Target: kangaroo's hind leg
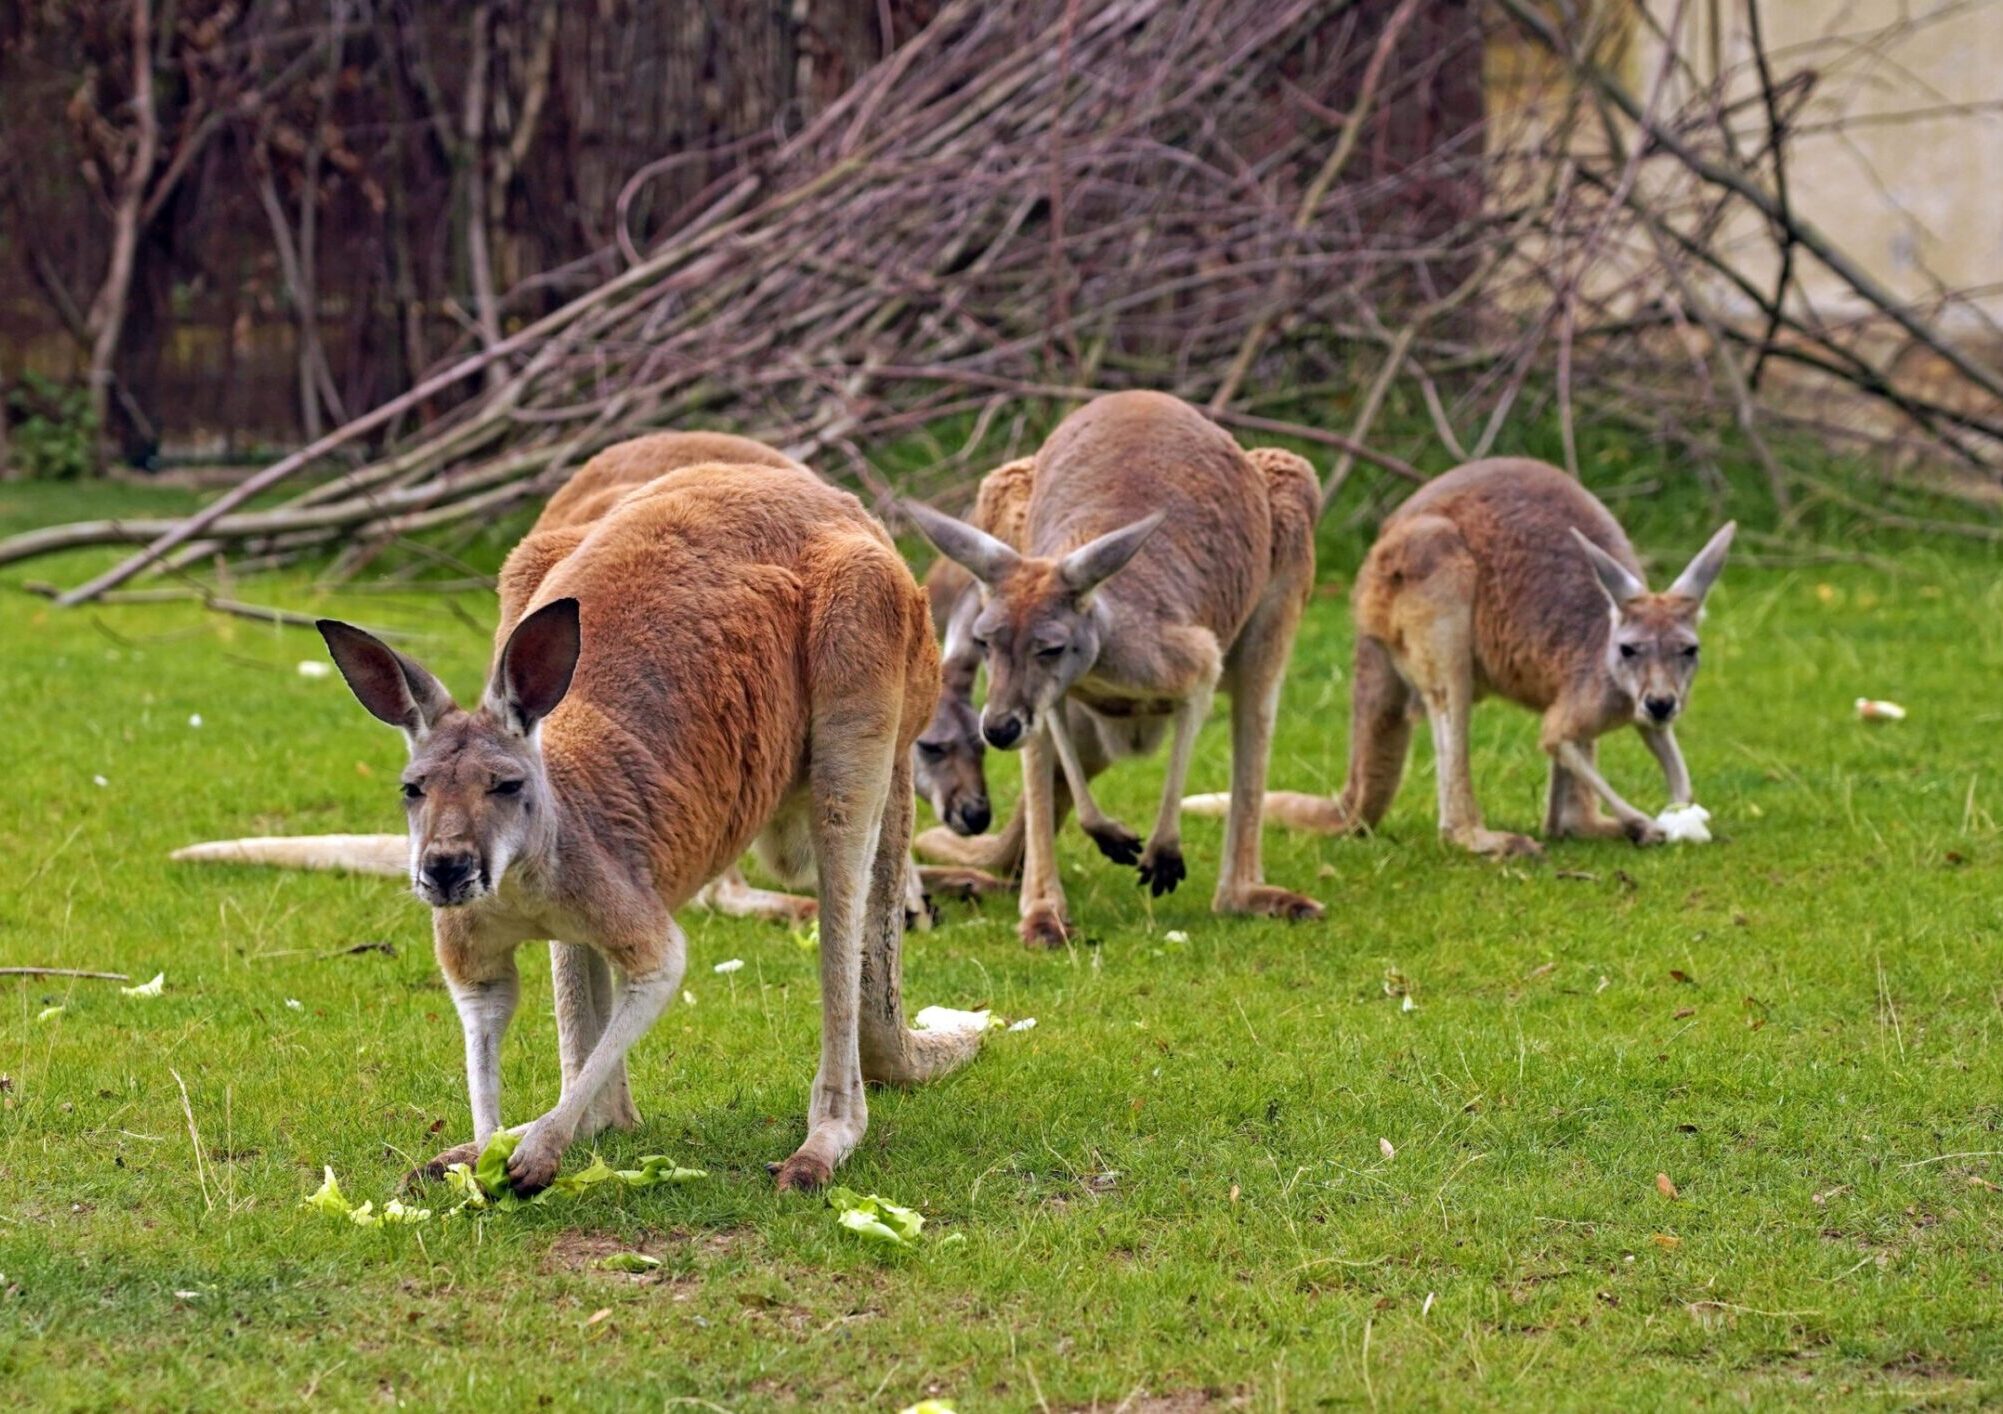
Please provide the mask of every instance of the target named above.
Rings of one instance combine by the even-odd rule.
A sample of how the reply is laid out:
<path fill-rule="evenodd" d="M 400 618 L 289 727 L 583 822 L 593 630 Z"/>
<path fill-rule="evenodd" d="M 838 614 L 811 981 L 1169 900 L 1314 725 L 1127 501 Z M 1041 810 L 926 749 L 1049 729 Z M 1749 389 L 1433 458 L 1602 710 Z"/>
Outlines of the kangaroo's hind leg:
<path fill-rule="evenodd" d="M 1384 637 L 1402 648 L 1398 664 L 1426 707 L 1435 747 L 1439 827 L 1445 838 L 1475 853 L 1494 856 L 1535 855 L 1542 849 L 1526 836 L 1486 829 L 1473 791 L 1469 754 L 1469 731 L 1474 700 L 1473 600 L 1476 578 L 1474 560 L 1453 524 L 1441 518 L 1420 516 L 1408 523 L 1388 556 L 1388 567 L 1400 582 L 1387 608 L 1393 631 Z"/>
<path fill-rule="evenodd" d="M 909 846 L 914 810 L 908 754 L 900 755 L 887 799 L 873 863 L 863 924 L 859 984 L 859 1051 L 863 1078 L 870 1083 L 915 1084 L 940 1076 L 971 1059 L 981 1045 L 979 1031 L 914 1031 L 906 1027 L 901 989 L 901 948 L 904 920 L 902 876 L 910 869 Z"/>
<path fill-rule="evenodd" d="M 1263 879 L 1261 826 L 1272 738 L 1282 686 L 1302 608 L 1305 584 L 1293 582 L 1272 585 L 1233 645 L 1225 682 L 1231 694 L 1232 757 L 1230 794 L 1222 866 L 1212 906 L 1217 912 L 1263 914 L 1297 921 L 1322 917 L 1323 906 L 1305 895 L 1266 884 Z M 1304 568 L 1311 581 L 1312 559 Z"/>

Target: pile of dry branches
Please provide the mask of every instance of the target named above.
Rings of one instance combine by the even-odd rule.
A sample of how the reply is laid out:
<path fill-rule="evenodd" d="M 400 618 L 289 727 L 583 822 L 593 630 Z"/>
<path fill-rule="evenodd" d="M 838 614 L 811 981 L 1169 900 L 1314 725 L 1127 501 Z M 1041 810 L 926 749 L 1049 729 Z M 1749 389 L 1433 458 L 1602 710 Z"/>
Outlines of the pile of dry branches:
<path fill-rule="evenodd" d="M 930 496 L 970 479 L 998 443 L 1022 437 L 1017 408 L 1123 385 L 1172 389 L 1247 434 L 1287 434 L 1334 451 L 1328 498 L 1358 462 L 1410 479 L 1419 473 L 1370 439 L 1391 389 L 1405 381 L 1429 412 L 1433 438 L 1455 457 L 1482 455 L 1516 416 L 1556 414 L 1573 465 L 1582 419 L 1634 423 L 1683 445 L 1702 469 L 1731 425 L 1758 453 L 1783 511 L 1805 487 L 1767 444 L 1774 429 L 1796 428 L 1991 474 L 2003 449 L 2003 379 L 1938 333 L 1940 311 L 1902 305 L 1789 207 L 1786 144 L 1814 75 L 1779 73 L 1756 36 L 1748 63 L 1700 82 L 1680 66 L 1675 8 L 1646 90 L 1634 93 L 1602 63 L 1599 34 L 1568 35 L 1527 0 L 1497 0 L 1460 45 L 1411 46 L 1422 2 L 1342 7 L 1325 0 L 1110 0 L 957 0 L 805 128 L 727 176 L 659 234 L 619 227 L 623 272 L 254 476 L 187 519 L 62 526 L 0 542 L 0 564 L 83 544 L 142 543 L 142 551 L 61 597 L 82 603 L 149 569 L 191 566 L 222 551 L 259 562 L 338 547 L 337 575 L 424 531 L 475 525 L 551 488 L 600 446 L 647 428 L 713 422 L 765 436 L 880 494 L 867 452 L 887 439 L 958 417 L 966 444 L 902 488 Z M 1400 90 L 1479 59 L 1484 36 L 1540 56 L 1549 90 L 1389 165 L 1374 114 Z M 414 408 L 486 380 L 485 390 L 398 446 L 265 510 L 241 507 L 390 428 Z M 1798 275 L 1808 261 L 1831 271 L 1850 299 L 1841 320 L 1816 310 Z M 1765 238 L 1724 247 L 1715 233 L 1749 209 Z M 1280 129 L 1271 121 L 1273 91 L 1290 93 L 1299 121 Z M 1338 112 L 1317 101 L 1339 72 L 1349 102 Z M 1918 347 L 1933 367 L 1923 384 L 1903 372 Z M 621 199 L 622 216 L 651 175 L 641 171 Z"/>

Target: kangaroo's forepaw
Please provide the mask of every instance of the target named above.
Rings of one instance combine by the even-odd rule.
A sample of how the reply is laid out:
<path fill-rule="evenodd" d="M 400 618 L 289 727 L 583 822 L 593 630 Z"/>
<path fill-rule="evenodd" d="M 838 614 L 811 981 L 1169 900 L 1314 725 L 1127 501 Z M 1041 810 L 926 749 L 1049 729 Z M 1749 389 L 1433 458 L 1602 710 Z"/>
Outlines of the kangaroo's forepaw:
<path fill-rule="evenodd" d="M 1160 897 L 1173 891 L 1188 876 L 1179 843 L 1150 844 L 1139 860 L 1139 881 L 1150 890 L 1153 897 Z"/>
<path fill-rule="evenodd" d="M 825 1187 L 832 1180 L 832 1168 L 818 1156 L 796 1153 L 779 1166 L 776 1173 L 775 1186 L 780 1192 L 815 1192 Z"/>
<path fill-rule="evenodd" d="M 533 1125 L 507 1160 L 506 1167 L 511 1189 L 522 1197 L 528 1197 L 548 1187 L 557 1175 L 565 1146 L 539 1134 L 538 1127 Z"/>
<path fill-rule="evenodd" d="M 1259 885 L 1245 889 L 1236 899 L 1219 902 L 1218 911 L 1272 917 L 1294 922 L 1319 920 L 1326 914 L 1323 905 L 1309 897 L 1278 887 Z"/>
<path fill-rule="evenodd" d="M 1664 844 L 1668 838 L 1663 828 L 1654 821 L 1638 816 L 1633 819 L 1623 822 L 1626 837 L 1637 846 L 1650 846 Z"/>
<path fill-rule="evenodd" d="M 477 1162 L 481 1146 L 470 1142 L 451 1147 L 439 1153 L 428 1161 L 408 1171 L 402 1179 L 401 1186 L 405 1192 L 424 1183 L 442 1181 L 451 1165 L 462 1163 L 471 1165 Z"/>
<path fill-rule="evenodd" d="M 1070 928 L 1060 909 L 1046 905 L 1039 905 L 1023 916 L 1019 928 L 1019 934 L 1024 946 L 1033 949 L 1051 949 L 1064 946 L 1069 937 Z"/>
<path fill-rule="evenodd" d="M 1119 865 L 1132 866 L 1141 858 L 1142 840 L 1138 835 L 1116 820 L 1108 818 L 1095 824 L 1081 826 L 1106 858 Z"/>

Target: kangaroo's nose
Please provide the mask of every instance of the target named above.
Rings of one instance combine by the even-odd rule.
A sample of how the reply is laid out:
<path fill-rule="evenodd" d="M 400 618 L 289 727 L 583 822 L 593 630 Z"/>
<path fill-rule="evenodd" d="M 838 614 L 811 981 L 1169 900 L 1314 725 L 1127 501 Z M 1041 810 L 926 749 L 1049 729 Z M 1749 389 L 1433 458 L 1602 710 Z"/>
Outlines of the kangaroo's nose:
<path fill-rule="evenodd" d="M 439 853 L 425 856 L 421 870 L 423 881 L 438 893 L 449 896 L 462 884 L 475 875 L 478 868 L 477 857 L 467 853 Z"/>
<path fill-rule="evenodd" d="M 989 801 L 982 795 L 959 802 L 949 813 L 948 823 L 956 833 L 964 835 L 978 835 L 987 829 L 991 820 L 991 809 Z"/>
<path fill-rule="evenodd" d="M 1649 716 L 1657 722 L 1667 722 L 1674 716 L 1677 706 L 1677 699 L 1672 696 L 1656 696 L 1652 695 L 1645 698 L 1644 705 Z"/>
<path fill-rule="evenodd" d="M 982 728 L 984 737 L 989 744 L 999 749 L 1008 749 L 1015 745 L 1023 734 L 1023 723 L 1019 716 L 1013 713 L 1003 716 L 983 719 Z"/>

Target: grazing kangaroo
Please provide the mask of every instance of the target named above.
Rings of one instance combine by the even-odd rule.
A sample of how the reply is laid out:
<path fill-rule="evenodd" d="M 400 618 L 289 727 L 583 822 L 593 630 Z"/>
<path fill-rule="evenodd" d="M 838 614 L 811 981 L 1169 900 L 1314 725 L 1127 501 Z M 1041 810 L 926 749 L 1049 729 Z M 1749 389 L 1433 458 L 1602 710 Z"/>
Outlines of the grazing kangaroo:
<path fill-rule="evenodd" d="M 923 581 L 935 624 L 942 635 L 942 688 L 934 714 L 914 748 L 914 777 L 917 789 L 947 828 L 957 835 L 977 836 L 987 829 L 992 817 L 985 772 L 985 745 L 972 696 L 983 657 L 971 634 L 982 603 L 977 581 L 957 562 L 943 556 L 934 560 Z M 1015 546 L 1021 543 L 1033 477 L 1033 460 L 1027 458 L 1003 464 L 980 482 L 971 524 Z"/>
<path fill-rule="evenodd" d="M 712 462 L 805 470 L 797 461 L 754 440 L 722 433 L 668 431 L 613 445 L 594 456 L 551 496 L 529 534 L 590 526 L 637 488 L 669 470 Z M 171 853 L 174 861 L 255 864 L 401 877 L 410 871 L 409 842 L 401 835 L 334 835 L 249 838 L 196 844 Z M 752 887 L 734 862 L 696 894 L 694 904 L 730 916 L 763 918 L 803 924 L 816 914 L 813 898 Z M 931 922 L 924 887 L 960 895 L 994 890 L 1001 883 L 970 868 L 915 871 L 907 876 L 907 914 L 922 925 Z M 945 713 L 952 693 L 948 688 L 940 696 L 940 713 Z"/>
<path fill-rule="evenodd" d="M 987 661 L 990 688 L 981 723 L 986 742 L 1000 749 L 1022 748 L 1025 861 L 1020 902 L 1022 939 L 1031 946 L 1059 945 L 1071 932 L 1054 852 L 1056 774 L 1060 765 L 1082 826 L 1111 860 L 1139 866 L 1141 879 L 1158 897 L 1184 878 L 1178 805 L 1198 732 L 1218 686 L 1233 694 L 1233 777 L 1244 806 L 1231 812 L 1215 908 L 1307 919 L 1322 912 L 1313 899 L 1263 883 L 1258 818 L 1280 685 L 1313 572 L 1312 523 L 1317 492 L 1311 474 L 1271 482 L 1224 431 L 1187 404 L 1166 395 L 1133 391 L 1097 398 L 1064 420 L 1037 454 L 1021 552 L 979 528 L 915 504 L 908 509 L 932 543 L 980 581 L 985 599 L 971 634 Z M 1077 728 L 1088 724 L 1106 761 L 1150 753 L 1173 728 L 1171 754 L 1157 819 L 1145 844 L 1094 801 Z"/>
<path fill-rule="evenodd" d="M 1540 743 L 1551 760 L 1545 836 L 1618 837 L 1649 845 L 1664 840 L 1662 828 L 1620 796 L 1597 770 L 1595 739 L 1625 724 L 1636 725 L 1662 768 L 1672 805 L 1690 802 L 1691 782 L 1672 727 L 1686 706 L 1697 669 L 1702 606 L 1726 559 L 1736 526 L 1720 528 L 1666 591 L 1650 593 L 1630 542 L 1608 509 L 1563 471 L 1529 459 L 1493 459 L 1465 465 L 1423 486 L 1387 520 L 1357 579 L 1354 596 L 1357 627 L 1349 772 L 1339 799 L 1276 791 L 1266 797 L 1267 818 L 1285 825 L 1335 833 L 1367 830 L 1381 820 L 1396 794 L 1408 751 L 1412 714 L 1424 707 L 1435 744 L 1440 831 L 1457 845 L 1485 855 L 1540 853 L 1534 840 L 1486 828 L 1472 792 L 1467 732 L 1472 703 L 1489 692 L 1543 713 Z M 1226 797 L 1200 795 L 1184 803 L 1193 812 L 1218 813 Z M 1595 796 L 1613 810 L 1612 820 L 1600 815 Z"/>
<path fill-rule="evenodd" d="M 922 795 L 927 793 L 926 737 L 937 736 L 947 744 L 933 773 L 932 803 L 948 828 L 922 831 L 913 845 L 918 855 L 947 864 L 1008 877 L 1018 876 L 1023 860 L 1024 816 L 1018 808 L 998 834 L 982 836 L 948 811 L 969 790 L 978 790 L 985 805 L 984 745 L 971 695 L 982 655 L 971 643 L 971 626 L 981 607 L 977 582 L 954 561 L 941 555 L 929 570 L 925 581 L 937 621 L 954 614 L 956 627 L 946 633 L 946 683 L 939 710 L 921 743 L 917 766 Z M 1027 459 L 1003 465 L 982 481 L 971 524 L 1022 550 L 1034 462 Z M 1298 503 L 1297 488 L 1317 483 L 1312 466 L 1296 453 L 1278 448 L 1251 448 L 1244 454 L 1266 480 L 1270 502 L 1285 507 Z M 1063 709 L 1087 779 L 1104 772 L 1111 759 L 1088 710 L 1068 700 Z M 1060 827 L 1070 811 L 1071 798 L 1067 779 L 1060 773 L 1053 783 L 1053 814 Z M 954 655 L 962 646 L 965 652 L 961 703 L 948 704 L 956 696 Z M 950 710 L 952 726 L 941 729 Z"/>
<path fill-rule="evenodd" d="M 427 1173 L 467 1158 L 501 1125 L 499 1047 L 518 995 L 515 952 L 522 942 L 551 937 L 563 1084 L 557 1106 L 527 1126 L 507 1168 L 519 1190 L 545 1188 L 575 1137 L 635 1121 L 624 1057 L 675 995 L 685 969 L 685 940 L 673 912 L 753 844 L 783 879 L 810 862 L 818 876 L 823 1032 L 805 1142 L 777 1171 L 781 1189 L 819 1187 L 857 1144 L 868 1122 L 863 1082 L 915 1083 L 953 1070 L 979 1049 L 975 1032 L 916 1033 L 904 1027 L 900 972 L 904 887 L 913 804 L 908 753 L 938 693 L 937 656 L 924 599 L 882 528 L 856 501 L 800 468 L 738 464 L 688 466 L 655 478 L 588 525 L 534 531 L 505 564 L 496 661 L 480 705 L 462 710 L 430 672 L 362 631 L 330 620 L 320 625 L 336 664 L 366 709 L 406 734 L 411 758 L 402 778 L 416 890 L 434 906 L 435 949 L 464 1027 L 474 1141 L 436 1156 Z"/>

